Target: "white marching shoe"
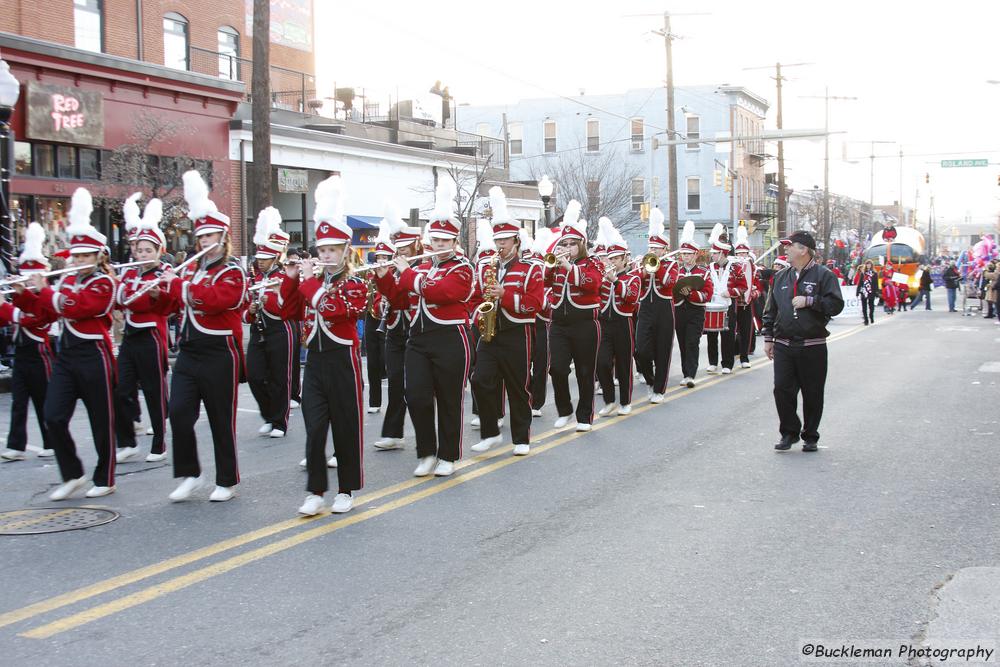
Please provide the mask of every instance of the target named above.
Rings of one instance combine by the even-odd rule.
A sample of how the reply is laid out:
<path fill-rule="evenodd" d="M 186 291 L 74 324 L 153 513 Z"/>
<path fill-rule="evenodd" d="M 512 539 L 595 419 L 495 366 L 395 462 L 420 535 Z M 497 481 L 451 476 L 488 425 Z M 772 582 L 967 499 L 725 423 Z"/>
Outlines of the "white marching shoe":
<path fill-rule="evenodd" d="M 608 417 L 616 414 L 616 412 L 619 406 L 618 402 L 611 402 L 604 406 L 598 413 L 598 417 Z"/>
<path fill-rule="evenodd" d="M 495 445 L 499 445 L 504 441 L 501 435 L 486 438 L 475 444 L 470 447 L 470 450 L 476 452 L 485 452 Z"/>
<path fill-rule="evenodd" d="M 300 402 L 295 400 L 291 400 L 289 405 L 291 409 L 296 409 L 300 408 Z"/>
<path fill-rule="evenodd" d="M 696 384 L 694 379 L 692 378 L 685 378 L 685 385 L 689 388 L 693 388 Z"/>
<path fill-rule="evenodd" d="M 335 455 L 332 455 L 327 461 L 327 467 L 330 468 L 336 468 L 338 467 L 338 463 L 337 459 Z"/>
<path fill-rule="evenodd" d="M 727 375 L 732 373 L 732 369 L 728 368 L 723 368 L 721 372 L 723 375 Z"/>
<path fill-rule="evenodd" d="M 477 414 L 476 416 L 474 416 L 470 422 L 470 426 L 476 429 L 480 428 L 481 424 L 481 422 L 480 418 Z"/>
<path fill-rule="evenodd" d="M 516 444 L 513 448 L 513 455 L 518 456 L 524 456 L 530 453 L 530 444 Z"/>
<path fill-rule="evenodd" d="M 216 486 L 212 493 L 209 495 L 209 500 L 213 502 L 224 502 L 232 499 L 235 495 L 234 487 L 230 487 Z"/>
<path fill-rule="evenodd" d="M 709 365 L 705 371 L 709 374 L 716 374 L 718 371 L 718 367 L 715 365 Z"/>
<path fill-rule="evenodd" d="M 618 415 L 622 416 L 629 415 L 632 410 L 631 404 L 621 406 L 618 410 Z"/>
<path fill-rule="evenodd" d="M 193 492 L 203 487 L 204 481 L 203 475 L 198 477 L 186 477 L 169 496 L 169 499 L 174 502 L 179 502 L 188 500 Z"/>
<path fill-rule="evenodd" d="M 85 496 L 88 498 L 95 498 L 109 495 L 115 492 L 117 486 L 111 485 L 113 486 L 94 486 L 86 492 Z"/>
<path fill-rule="evenodd" d="M 152 426 L 151 426 L 147 428 L 145 432 L 146 435 L 154 435 L 154 430 Z"/>
<path fill-rule="evenodd" d="M 450 476 L 454 471 L 454 462 L 439 460 L 434 470 L 434 475 L 439 477 Z"/>
<path fill-rule="evenodd" d="M 367 408 L 367 413 L 370 414 L 376 414 L 380 412 L 381 411 L 381 407 L 373 407 L 375 406 Z"/>
<path fill-rule="evenodd" d="M 273 429 L 273 425 L 270 423 L 264 423 L 258 430 L 258 435 L 269 435 Z"/>
<path fill-rule="evenodd" d="M 569 426 L 576 426 L 576 420 L 573 414 L 570 415 L 558 417 L 554 424 L 554 428 L 559 429 Z"/>
<path fill-rule="evenodd" d="M 541 417 L 542 415 L 542 410 L 540 409 L 533 409 L 532 412 L 532 416 L 535 417 Z"/>
<path fill-rule="evenodd" d="M 27 456 L 25 451 L 17 450 L 8 448 L 0 452 L 0 458 L 7 461 L 16 461 L 25 460 Z"/>
<path fill-rule="evenodd" d="M 592 430 L 592 425 L 588 423 L 577 423 L 575 431 L 580 432 L 588 432 Z"/>
<path fill-rule="evenodd" d="M 434 456 L 419 458 L 418 465 L 414 471 L 414 476 L 419 477 L 428 476 L 434 468 L 437 462 L 437 458 Z"/>
<path fill-rule="evenodd" d="M 383 450 L 383 451 L 400 449 L 404 448 L 404 438 L 399 438 L 385 437 L 387 438 L 382 438 L 374 442 L 374 447 L 379 450 Z"/>
<path fill-rule="evenodd" d="M 334 513 L 345 513 L 351 510 L 353 506 L 353 494 L 338 493 L 335 497 L 331 506 L 331 511 Z"/>
<path fill-rule="evenodd" d="M 324 505 L 322 496 L 311 494 L 306 497 L 306 498 L 303 504 L 297 510 L 299 514 L 306 516 L 314 516 L 319 514 L 322 510 Z"/>
<path fill-rule="evenodd" d="M 275 428 L 267 435 L 271 438 L 281 438 L 285 436 L 285 431 Z"/>
<path fill-rule="evenodd" d="M 688 378 L 683 378 L 678 382 L 678 386 L 684 387 L 685 386 L 686 386 Z"/>
<path fill-rule="evenodd" d="M 49 499 L 55 501 L 59 501 L 67 499 L 75 492 L 84 486 L 88 482 L 84 476 L 79 478 L 73 479 L 67 481 L 58 487 L 49 495 Z"/>
<path fill-rule="evenodd" d="M 748 362 L 741 362 L 741 368 L 747 369 L 751 368 L 751 364 L 748 360 Z"/>
<path fill-rule="evenodd" d="M 157 454 L 157 453 L 150 452 L 145 458 L 145 462 L 159 462 L 165 460 L 167 456 L 166 452 L 161 453 Z"/>
<path fill-rule="evenodd" d="M 304 458 L 299 462 L 299 466 L 303 469 L 306 469 L 308 464 L 307 459 L 308 458 Z"/>
<path fill-rule="evenodd" d="M 38 451 L 37 456 L 40 458 L 50 458 L 55 456 L 54 449 L 42 449 Z"/>
<path fill-rule="evenodd" d="M 663 402 L 665 398 L 664 394 L 657 393 L 653 393 L 649 398 L 649 402 L 655 404 L 659 404 Z"/>
<path fill-rule="evenodd" d="M 116 463 L 123 463 L 133 458 L 139 454 L 139 447 L 125 447 L 117 450 L 116 455 Z"/>

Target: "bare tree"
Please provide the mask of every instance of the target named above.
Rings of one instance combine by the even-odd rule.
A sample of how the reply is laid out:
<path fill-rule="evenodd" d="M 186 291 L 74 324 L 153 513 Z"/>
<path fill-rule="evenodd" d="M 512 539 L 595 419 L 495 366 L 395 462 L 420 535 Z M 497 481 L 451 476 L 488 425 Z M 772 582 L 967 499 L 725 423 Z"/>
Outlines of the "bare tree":
<path fill-rule="evenodd" d="M 461 243 L 467 255 L 475 251 L 475 237 L 468 224 L 472 217 L 482 214 L 489 202 L 488 197 L 479 196 L 480 187 L 489 179 L 490 166 L 489 168 L 490 156 L 477 156 L 473 164 L 451 162 L 445 167 L 434 167 L 434 180 L 426 187 L 412 188 L 416 192 L 430 195 L 432 202 L 438 178 L 451 178 L 456 184 L 455 208 L 463 225 Z"/>
<path fill-rule="evenodd" d="M 581 149 L 559 153 L 556 159 L 534 160 L 528 169 L 535 181 L 545 174 L 556 184 L 556 209 L 561 211 L 571 199 L 581 202 L 582 216 L 588 220 L 588 238 L 596 236 L 598 218 L 605 216 L 610 218 L 622 234 L 641 228 L 644 224 L 638 212 L 633 210 L 633 181 L 642 175 L 642 170 L 626 161 L 617 147 L 605 145 L 598 154 L 590 154 Z"/>

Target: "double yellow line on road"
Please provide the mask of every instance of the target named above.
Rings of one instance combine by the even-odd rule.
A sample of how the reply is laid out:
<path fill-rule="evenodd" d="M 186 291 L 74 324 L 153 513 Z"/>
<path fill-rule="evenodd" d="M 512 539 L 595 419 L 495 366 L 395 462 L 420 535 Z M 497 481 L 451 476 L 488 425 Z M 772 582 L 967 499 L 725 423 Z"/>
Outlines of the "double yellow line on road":
<path fill-rule="evenodd" d="M 557 436 L 553 441 L 533 446 L 528 457 L 507 457 L 445 480 L 377 507 L 356 512 L 336 521 L 302 531 L 296 534 L 184 574 L 53 622 L 30 629 L 19 636 L 36 639 L 44 639 L 120 612 L 323 536 L 391 512 L 575 440 L 587 434 L 576 431 Z M 0 615 L 0 627 L 23 621 L 234 549 L 288 530 L 305 526 L 326 516 L 309 519 L 297 518 L 280 522 L 87 586 Z M 435 478 L 416 478 L 358 497 L 357 504 L 362 506 L 409 489 L 432 482 Z M 690 389 L 672 388 L 663 402 L 667 403 L 708 388 L 723 381 L 744 376 L 745 372 L 733 375 L 716 377 Z M 460 463 L 456 470 L 472 467 L 511 452 L 512 446 L 508 446 Z M 859 326 L 830 338 L 831 342 L 845 338 L 864 329 Z M 622 421 L 617 418 L 596 423 L 592 430 L 606 428 Z M 634 409 L 633 416 L 650 410 L 657 405 L 647 403 Z M 550 430 L 536 437 L 541 442 L 560 431 Z M 754 365 L 747 373 L 771 365 L 768 360 Z"/>

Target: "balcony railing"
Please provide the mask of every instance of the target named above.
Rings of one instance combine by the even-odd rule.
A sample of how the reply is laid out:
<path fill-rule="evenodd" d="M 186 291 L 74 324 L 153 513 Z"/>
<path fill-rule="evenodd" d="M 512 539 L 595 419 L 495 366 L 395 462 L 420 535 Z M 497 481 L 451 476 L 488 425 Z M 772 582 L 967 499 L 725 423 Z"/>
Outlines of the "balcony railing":
<path fill-rule="evenodd" d="M 272 65 L 270 69 L 270 95 L 272 107 L 303 112 L 309 112 L 308 101 L 316 97 L 316 79 L 311 74 Z M 190 51 L 190 67 L 191 71 L 218 77 L 222 79 L 244 82 L 245 86 L 245 99 L 252 102 L 251 87 L 254 61 L 232 55 L 191 46 Z"/>

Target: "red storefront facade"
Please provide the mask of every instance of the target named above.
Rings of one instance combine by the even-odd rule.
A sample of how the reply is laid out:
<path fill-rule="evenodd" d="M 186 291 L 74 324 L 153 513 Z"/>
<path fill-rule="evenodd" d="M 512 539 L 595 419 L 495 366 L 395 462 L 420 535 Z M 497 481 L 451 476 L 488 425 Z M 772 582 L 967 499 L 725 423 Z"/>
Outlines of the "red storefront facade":
<path fill-rule="evenodd" d="M 49 233 L 49 248 L 62 248 L 66 209 L 73 190 L 83 185 L 95 195 L 94 223 L 107 237 L 114 252 L 122 235 L 121 201 L 137 189 L 176 202 L 181 196 L 180 175 L 187 167 L 200 170 L 212 186 L 215 203 L 229 215 L 233 187 L 229 156 L 229 123 L 244 93 L 244 84 L 113 56 L 103 55 L 0 32 L 0 53 L 21 85 L 21 93 L 11 121 L 15 136 L 11 207 L 16 220 L 16 248 L 28 222 L 40 221 Z M 172 249 L 183 249 L 189 241 L 188 226 L 180 208 L 168 206 L 164 223 Z M 242 231 L 234 229 L 237 239 Z"/>

